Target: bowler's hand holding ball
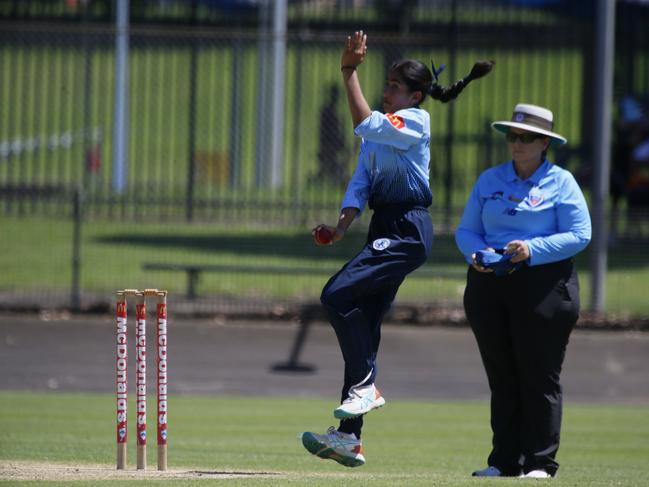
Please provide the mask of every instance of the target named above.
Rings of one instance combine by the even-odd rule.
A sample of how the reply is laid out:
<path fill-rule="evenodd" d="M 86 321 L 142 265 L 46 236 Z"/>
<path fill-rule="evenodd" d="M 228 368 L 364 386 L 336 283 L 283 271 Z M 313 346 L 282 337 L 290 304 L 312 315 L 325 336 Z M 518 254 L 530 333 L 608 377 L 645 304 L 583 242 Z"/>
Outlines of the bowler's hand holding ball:
<path fill-rule="evenodd" d="M 312 230 L 312 234 L 315 242 L 318 246 L 332 245 L 334 241 L 335 229 L 326 225 L 320 224 Z"/>

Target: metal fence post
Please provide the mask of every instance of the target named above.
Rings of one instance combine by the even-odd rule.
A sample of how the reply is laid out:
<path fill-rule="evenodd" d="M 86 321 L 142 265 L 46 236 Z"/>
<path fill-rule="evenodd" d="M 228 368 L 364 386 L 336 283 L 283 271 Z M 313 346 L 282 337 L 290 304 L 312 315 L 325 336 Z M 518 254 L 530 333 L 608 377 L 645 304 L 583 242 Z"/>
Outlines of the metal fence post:
<path fill-rule="evenodd" d="M 613 84 L 615 21 L 615 0 L 599 0 L 597 4 L 596 23 L 597 36 L 594 57 L 600 60 L 595 76 L 594 91 L 595 134 L 593 147 L 594 169 L 592 191 L 592 218 L 593 226 L 591 262 L 592 277 L 591 284 L 591 310 L 595 312 L 603 312 L 605 307 L 606 285 L 605 281 L 608 257 L 608 219 L 607 202 L 609 194 L 611 116 Z"/>
<path fill-rule="evenodd" d="M 451 228 L 451 216 L 453 212 L 453 194 L 454 178 L 453 151 L 455 142 L 454 137 L 454 121 L 455 109 L 453 103 L 449 103 L 447 109 L 447 133 L 445 138 L 446 160 L 444 182 L 445 180 L 444 217 L 444 225 L 447 229 Z M 457 14 L 457 0 L 453 0 L 452 7 L 452 15 L 450 24 L 449 47 L 449 78 L 451 84 L 455 79 L 457 51 L 457 33 L 458 29 Z"/>
<path fill-rule="evenodd" d="M 78 311 L 81 306 L 80 286 L 81 266 L 81 236 L 82 214 L 82 188 L 76 187 L 72 194 L 73 231 L 72 242 L 72 270 L 71 299 L 70 306 L 73 311 Z"/>
<path fill-rule="evenodd" d="M 115 30 L 115 98 L 114 104 L 115 112 L 113 128 L 114 134 L 112 170 L 113 183 L 113 191 L 120 193 L 126 188 L 128 176 L 128 94 L 129 70 L 129 0 L 117 0 L 117 14 Z"/>
<path fill-rule="evenodd" d="M 196 175 L 196 101 L 198 61 L 197 63 L 198 51 L 196 38 L 192 36 L 190 41 L 191 45 L 190 52 L 190 59 L 188 117 L 188 171 L 187 180 L 186 211 L 186 218 L 190 223 L 193 219 L 194 207 L 194 198 Z"/>

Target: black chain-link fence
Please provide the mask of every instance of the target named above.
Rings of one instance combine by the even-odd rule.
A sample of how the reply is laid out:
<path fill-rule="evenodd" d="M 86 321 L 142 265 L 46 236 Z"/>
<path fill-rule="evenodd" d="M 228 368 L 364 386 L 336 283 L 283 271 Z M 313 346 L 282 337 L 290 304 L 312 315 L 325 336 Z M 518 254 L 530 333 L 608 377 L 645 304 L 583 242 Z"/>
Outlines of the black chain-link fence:
<path fill-rule="evenodd" d="M 431 180 L 435 201 L 431 209 L 439 236 L 430 264 L 401 290 L 400 299 L 419 303 L 460 301 L 464 267 L 450 235 L 472 185 L 480 171 L 509 157 L 504 144 L 488 123 L 509 117 L 516 102 L 530 102 L 553 108 L 557 130 L 569 139 L 568 147 L 550 157 L 573 171 L 587 191 L 591 156 L 594 13 L 587 2 L 568 2 L 560 12 L 553 1 L 533 8 L 522 2 L 424 1 L 403 3 L 396 11 L 390 2 L 290 2 L 285 51 L 282 154 L 277 167 L 272 165 L 273 45 L 268 2 L 216 2 L 132 1 L 129 45 L 127 152 L 123 173 L 118 176 L 113 162 L 116 73 L 114 3 L 78 0 L 62 2 L 0 2 L 0 215 L 4 253 L 0 283 L 0 303 L 4 306 L 70 304 L 86 307 L 111 299 L 111 290 L 128 287 L 167 287 L 178 296 L 194 288 L 190 307 L 207 298 L 211 309 L 247 308 L 315 300 L 328 274 L 353 253 L 363 239 L 363 223 L 357 224 L 357 233 L 335 249 L 315 249 L 310 242 L 310 228 L 322 221 L 335 222 L 339 201 L 356 162 L 358 148 L 340 81 L 339 58 L 345 36 L 356 26 L 368 31 L 369 53 L 358 74 L 371 107 L 380 108 L 386 65 L 403 56 L 448 65 L 440 80 L 447 85 L 466 74 L 476 59 L 496 59 L 495 73 L 473 84 L 453 103 L 425 102 L 432 119 Z M 611 263 L 607 309 L 620 313 L 649 314 L 649 308 L 638 284 L 649 278 L 648 219 L 643 191 L 649 192 L 643 157 L 649 87 L 649 8 L 622 2 L 618 8 L 615 139 Z M 584 303 L 588 303 L 588 263 L 583 257 Z M 155 270 L 158 264 L 175 264 L 176 270 Z"/>

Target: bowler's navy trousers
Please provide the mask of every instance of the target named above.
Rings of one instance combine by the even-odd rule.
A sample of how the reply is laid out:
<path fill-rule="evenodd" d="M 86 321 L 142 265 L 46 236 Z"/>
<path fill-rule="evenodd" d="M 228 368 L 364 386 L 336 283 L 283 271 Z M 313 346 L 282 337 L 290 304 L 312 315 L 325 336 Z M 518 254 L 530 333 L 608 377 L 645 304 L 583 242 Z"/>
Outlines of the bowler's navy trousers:
<path fill-rule="evenodd" d="M 376 208 L 370 223 L 367 241 L 363 249 L 329 280 L 322 292 L 321 300 L 337 336 L 345 363 L 344 384 L 342 391 L 341 401 L 347 398 L 349 389 L 354 386 L 374 383 L 376 376 L 376 360 L 380 339 L 380 325 L 406 275 L 416 269 L 426 261 L 432 247 L 433 227 L 427 209 L 423 207 L 401 206 Z M 362 417 L 341 421 L 339 431 L 356 434 L 360 439 Z"/>

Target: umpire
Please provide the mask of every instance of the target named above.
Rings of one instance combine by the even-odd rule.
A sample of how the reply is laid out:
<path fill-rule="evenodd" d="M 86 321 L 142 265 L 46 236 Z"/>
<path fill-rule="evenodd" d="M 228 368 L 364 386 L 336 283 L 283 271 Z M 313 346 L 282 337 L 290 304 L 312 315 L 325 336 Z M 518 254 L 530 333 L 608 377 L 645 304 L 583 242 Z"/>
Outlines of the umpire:
<path fill-rule="evenodd" d="M 532 105 L 517 104 L 511 121 L 494 122 L 491 127 L 505 134 L 512 159 L 483 172 L 474 185 L 455 236 L 457 244 L 469 264 L 464 300 L 465 313 L 476 338 L 491 390 L 492 449 L 485 468 L 474 472 L 474 476 L 521 476 L 537 478 L 553 478 L 559 466 L 555 458 L 559 447 L 562 410 L 562 393 L 560 375 L 570 333 L 579 315 L 579 286 L 573 257 L 587 246 L 591 237 L 591 222 L 584 196 L 573 176 L 546 159 L 546 153 L 550 145 L 564 144 L 566 139 L 553 131 L 553 115 L 550 110 Z"/>

